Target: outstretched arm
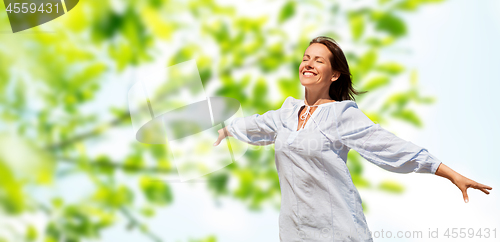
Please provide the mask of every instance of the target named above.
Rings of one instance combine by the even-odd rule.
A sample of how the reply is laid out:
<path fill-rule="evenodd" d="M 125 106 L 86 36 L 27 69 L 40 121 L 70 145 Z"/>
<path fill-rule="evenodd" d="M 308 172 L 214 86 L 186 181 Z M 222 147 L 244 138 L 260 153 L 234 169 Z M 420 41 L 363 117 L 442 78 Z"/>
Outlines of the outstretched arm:
<path fill-rule="evenodd" d="M 276 110 L 270 110 L 262 114 L 255 114 L 244 117 L 236 117 L 225 127 L 218 130 L 218 138 L 213 145 L 217 147 L 225 137 L 230 136 L 249 144 L 260 146 L 274 144 L 276 136 L 279 129 L 282 126 L 281 115 L 283 109 L 288 109 L 292 108 L 293 97 L 289 96 L 285 100 L 281 108 Z"/>
<path fill-rule="evenodd" d="M 425 149 L 408 141 L 401 139 L 372 121 L 361 111 L 357 107 L 354 103 L 346 103 L 350 105 L 339 111 L 337 125 L 338 138 L 343 144 L 355 150 L 366 159 L 382 168 L 393 172 L 404 173 L 416 172 L 417 173 L 430 173 L 447 178 L 461 190 L 463 195 L 464 201 L 468 203 L 467 188 L 471 187 L 482 191 L 487 194 L 490 194 L 486 189 L 491 190 L 492 188 L 483 184 L 478 183 L 461 175 L 445 165 Z"/>
<path fill-rule="evenodd" d="M 472 188 L 478 189 L 482 191 L 487 194 L 489 194 L 489 193 L 486 189 L 490 190 L 493 188 L 492 187 L 476 182 L 458 173 L 447 166 L 444 164 L 442 162 L 434 174 L 448 179 L 459 188 L 462 192 L 464 200 L 467 204 L 468 201 L 467 188 L 471 187 Z"/>
<path fill-rule="evenodd" d="M 230 136 L 249 144 L 261 146 L 274 143 L 280 123 L 280 116 L 279 118 L 280 109 L 276 110 L 270 110 L 261 115 L 260 114 L 256 114 L 245 117 L 238 117 L 234 119 L 225 127 L 218 130 L 219 135 L 217 140 L 215 141 L 214 146 L 217 146 L 225 137 Z"/>

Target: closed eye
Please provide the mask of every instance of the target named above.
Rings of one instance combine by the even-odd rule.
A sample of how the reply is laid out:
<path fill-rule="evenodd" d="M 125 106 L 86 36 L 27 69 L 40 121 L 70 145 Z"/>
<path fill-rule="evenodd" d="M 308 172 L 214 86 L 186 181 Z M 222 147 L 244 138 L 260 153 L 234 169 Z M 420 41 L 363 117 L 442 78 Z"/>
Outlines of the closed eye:
<path fill-rule="evenodd" d="M 319 63 L 324 63 L 321 61 L 316 61 Z M 305 59 L 303 59 L 303 61 L 308 61 Z"/>

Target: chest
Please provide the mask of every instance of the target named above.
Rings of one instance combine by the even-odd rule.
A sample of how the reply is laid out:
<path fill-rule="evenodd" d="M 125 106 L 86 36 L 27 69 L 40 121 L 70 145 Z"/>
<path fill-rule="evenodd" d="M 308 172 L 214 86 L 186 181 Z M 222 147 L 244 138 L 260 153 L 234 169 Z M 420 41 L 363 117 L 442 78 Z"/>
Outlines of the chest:
<path fill-rule="evenodd" d="M 321 106 L 310 107 L 308 111 L 306 106 L 296 108 L 291 115 L 287 115 L 282 119 L 283 127 L 277 134 L 275 142 L 275 152 L 288 151 L 292 151 L 295 153 L 300 153 L 301 155 L 310 156 L 320 155 L 321 152 L 331 150 L 338 146 L 337 149 L 342 145 L 334 139 L 335 123 L 328 110 Z"/>
<path fill-rule="evenodd" d="M 302 106 L 297 114 L 298 126 L 297 124 L 296 131 L 298 131 L 304 128 L 306 124 L 312 115 L 317 109 L 318 108 L 317 106 L 311 107 Z"/>

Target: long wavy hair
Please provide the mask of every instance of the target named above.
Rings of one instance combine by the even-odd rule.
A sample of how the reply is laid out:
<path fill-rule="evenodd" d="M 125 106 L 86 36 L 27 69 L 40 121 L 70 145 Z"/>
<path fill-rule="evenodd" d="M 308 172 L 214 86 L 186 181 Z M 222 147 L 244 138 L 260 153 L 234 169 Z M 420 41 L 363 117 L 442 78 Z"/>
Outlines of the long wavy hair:
<path fill-rule="evenodd" d="M 330 85 L 329 91 L 329 95 L 333 100 L 338 101 L 347 100 L 351 100 L 355 101 L 355 95 L 366 93 L 368 91 L 358 91 L 353 88 L 351 78 L 352 76 L 350 72 L 347 60 L 343 52 L 335 40 L 329 37 L 325 36 L 320 36 L 313 39 L 309 44 L 318 43 L 325 45 L 329 50 L 332 54 L 330 61 L 332 70 L 337 71 L 341 73 L 340 77 Z"/>

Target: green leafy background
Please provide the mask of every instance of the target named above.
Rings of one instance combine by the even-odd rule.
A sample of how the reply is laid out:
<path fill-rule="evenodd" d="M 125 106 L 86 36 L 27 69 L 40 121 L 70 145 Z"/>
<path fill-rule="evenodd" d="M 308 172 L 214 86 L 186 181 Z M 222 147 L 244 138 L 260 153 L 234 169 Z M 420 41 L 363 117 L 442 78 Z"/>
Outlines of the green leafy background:
<path fill-rule="evenodd" d="M 15 35 L 4 33 L 0 35 L 0 148 L 0 215 L 22 225 L 0 237 L 0 241 L 74 241 L 99 240 L 104 231 L 114 226 L 125 226 L 128 231 L 141 233 L 144 241 L 171 241 L 148 228 L 148 221 L 156 216 L 156 211 L 171 205 L 176 197 L 172 184 L 155 179 L 160 175 L 176 174 L 175 166 L 168 156 L 165 146 L 141 144 L 133 140 L 125 90 L 138 78 L 132 75 L 135 69 L 163 58 L 171 65 L 192 59 L 196 60 L 204 86 L 214 96 L 232 97 L 240 101 L 245 114 L 260 113 L 279 108 L 286 96 L 303 97 L 304 90 L 297 77 L 300 60 L 310 40 L 319 35 L 327 35 L 340 42 L 348 59 L 356 89 L 370 91 L 356 99 L 364 113 L 375 122 L 384 125 L 396 119 L 421 129 L 423 123 L 414 107 L 432 104 L 436 99 L 421 92 L 417 72 L 397 62 L 381 58 L 383 51 L 398 43 L 409 32 L 402 16 L 408 15 L 420 8 L 441 2 L 434 0 L 381 0 L 368 7 L 333 1 L 271 1 L 259 11 L 244 13 L 236 2 L 223 4 L 212 0 L 181 1 L 177 0 L 131 0 L 127 1 L 81 1 L 72 11 L 52 22 Z M 279 211 L 280 191 L 273 150 L 251 150 L 244 155 L 244 161 L 234 163 L 221 170 L 208 175 L 204 186 L 214 199 L 231 198 L 246 206 L 249 211 L 257 211 L 268 205 Z M 404 193 L 404 186 L 390 179 L 375 183 L 363 173 L 364 160 L 354 150 L 348 156 L 348 166 L 356 187 L 386 193 Z M 128 141 L 111 147 L 105 145 L 117 133 L 129 135 Z M 80 196 L 70 196 L 58 189 L 66 183 L 83 185 L 72 189 Z M 11 29 L 3 5 L 0 9 L 0 30 Z M 217 234 L 209 234 L 204 237 L 187 237 L 184 241 L 217 241 Z M 45 222 L 41 225 L 23 216 L 36 214 Z M 409 88 L 390 88 L 395 82 L 405 82 Z M 369 213 L 369 201 L 363 201 L 365 213 Z M 76 178 L 83 183 L 70 183 Z"/>

